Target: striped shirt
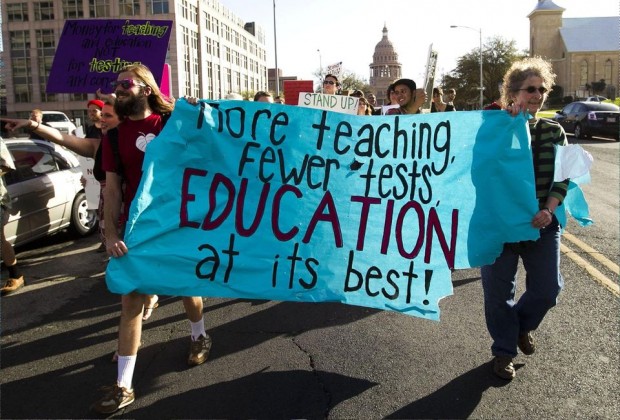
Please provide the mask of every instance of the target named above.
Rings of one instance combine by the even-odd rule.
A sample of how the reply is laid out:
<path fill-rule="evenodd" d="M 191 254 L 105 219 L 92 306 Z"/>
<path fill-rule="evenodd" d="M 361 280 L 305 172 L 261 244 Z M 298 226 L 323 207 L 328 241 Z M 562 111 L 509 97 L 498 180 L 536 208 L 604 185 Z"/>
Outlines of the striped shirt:
<path fill-rule="evenodd" d="M 557 198 L 561 204 L 566 194 L 569 180 L 567 179 L 561 182 L 553 182 L 554 174 L 555 150 L 554 145 L 563 146 L 568 144 L 564 130 L 557 122 L 542 118 L 537 120 L 531 120 L 529 125 L 532 142 L 532 150 L 534 169 L 536 184 L 536 195 L 541 209 L 546 206 L 546 201 L 549 196 Z"/>

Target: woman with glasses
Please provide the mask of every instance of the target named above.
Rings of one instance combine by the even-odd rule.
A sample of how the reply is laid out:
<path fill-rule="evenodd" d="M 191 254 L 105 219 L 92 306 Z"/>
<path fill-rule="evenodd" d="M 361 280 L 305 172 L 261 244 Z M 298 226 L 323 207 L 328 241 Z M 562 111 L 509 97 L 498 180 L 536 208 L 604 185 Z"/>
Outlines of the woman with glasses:
<path fill-rule="evenodd" d="M 336 76 L 331 74 L 327 74 L 324 78 L 323 83 L 323 93 L 328 94 L 339 94 L 340 84 L 337 77 Z"/>
<path fill-rule="evenodd" d="M 536 114 L 541 109 L 556 78 L 550 63 L 538 57 L 524 59 L 514 63 L 504 76 L 501 103 L 513 116 L 525 111 L 532 117 L 528 122 L 531 139 L 536 194 L 538 209 L 531 219 L 531 225 L 540 232 L 537 240 L 506 244 L 494 263 L 481 268 L 486 324 L 492 339 L 493 371 L 500 378 L 510 380 L 516 376 L 513 360 L 519 348 L 524 355 L 533 355 L 535 348 L 532 331 L 537 329 L 547 312 L 556 304 L 557 298 L 563 286 L 563 279 L 559 269 L 560 259 L 560 226 L 554 213 L 565 197 L 569 180 L 554 182 L 554 168 L 555 146 L 567 145 L 565 132 L 559 124 L 550 120 L 537 118 Z M 526 271 L 525 292 L 515 301 L 516 280 L 519 257 Z"/>

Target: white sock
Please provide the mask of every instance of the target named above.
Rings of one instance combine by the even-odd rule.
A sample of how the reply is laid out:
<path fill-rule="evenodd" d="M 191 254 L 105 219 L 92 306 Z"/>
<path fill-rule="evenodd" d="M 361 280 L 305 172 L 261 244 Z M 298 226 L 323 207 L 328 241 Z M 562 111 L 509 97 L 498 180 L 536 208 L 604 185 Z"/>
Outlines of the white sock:
<path fill-rule="evenodd" d="M 200 335 L 206 336 L 207 335 L 205 329 L 204 321 L 204 317 L 199 320 L 200 321 L 194 322 L 190 321 L 191 329 L 191 335 L 192 341 L 194 341 L 198 339 Z"/>
<path fill-rule="evenodd" d="M 137 355 L 127 356 L 118 356 L 118 373 L 117 382 L 120 387 L 124 387 L 128 390 L 132 390 L 132 380 L 135 366 L 137 358 Z"/>

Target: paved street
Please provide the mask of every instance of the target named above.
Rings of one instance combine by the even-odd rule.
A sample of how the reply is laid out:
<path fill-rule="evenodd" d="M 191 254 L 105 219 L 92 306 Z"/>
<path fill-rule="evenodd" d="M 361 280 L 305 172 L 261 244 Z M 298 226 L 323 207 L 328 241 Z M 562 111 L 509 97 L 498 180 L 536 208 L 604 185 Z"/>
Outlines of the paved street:
<path fill-rule="evenodd" d="M 205 299 L 207 328 L 214 342 L 209 362 L 191 369 L 186 366 L 189 326 L 178 298 L 162 297 L 160 306 L 146 323 L 134 379 L 137 401 L 116 414 L 115 418 L 156 419 L 189 418 L 370 418 L 619 418 L 619 300 L 567 258 L 562 259 L 566 285 L 558 306 L 552 310 L 536 335 L 538 350 L 533 356 L 517 356 L 517 378 L 510 383 L 495 378 L 490 371 L 490 341 L 483 321 L 482 294 L 478 269 L 454 272 L 454 295 L 441 302 L 442 317 L 439 323 L 394 313 L 337 304 L 301 304 L 230 299 Z M 75 241 L 63 233 L 19 253 L 27 279 L 27 287 L 0 301 L 2 314 L 1 393 L 1 418 L 93 418 L 89 408 L 100 386 L 115 382 L 116 367 L 110 360 L 115 344 L 121 299 L 107 291 L 104 281 L 105 263 L 95 236 Z"/>

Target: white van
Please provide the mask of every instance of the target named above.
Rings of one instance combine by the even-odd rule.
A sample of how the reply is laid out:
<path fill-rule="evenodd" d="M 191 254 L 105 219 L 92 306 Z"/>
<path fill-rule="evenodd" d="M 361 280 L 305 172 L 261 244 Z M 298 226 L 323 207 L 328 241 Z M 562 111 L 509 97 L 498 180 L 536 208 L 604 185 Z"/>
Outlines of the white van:
<path fill-rule="evenodd" d="M 70 134 L 74 134 L 76 129 L 75 125 L 63 112 L 55 111 L 42 111 L 42 122 L 64 133 Z"/>

